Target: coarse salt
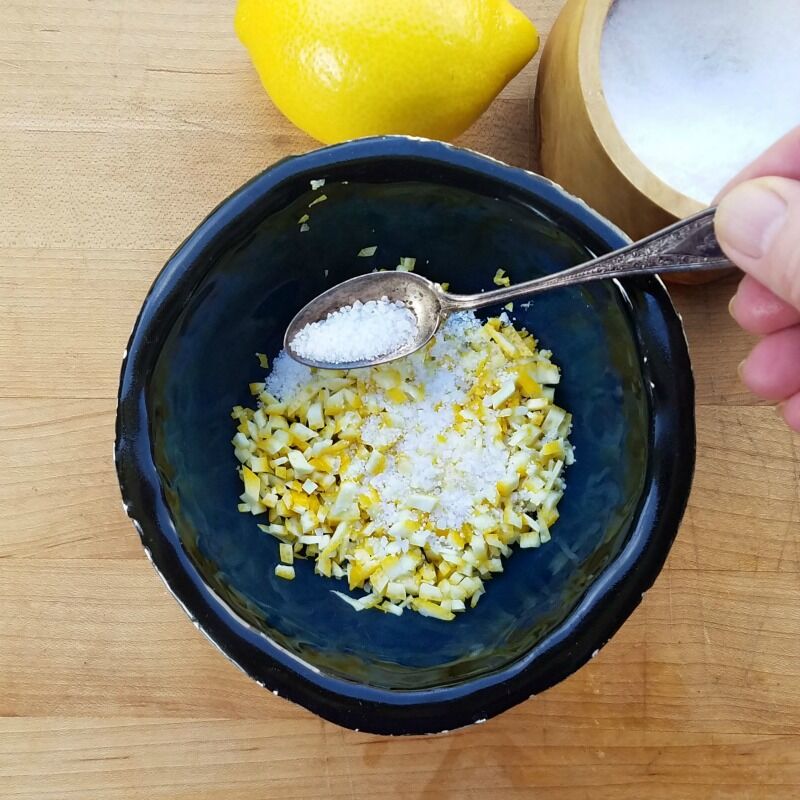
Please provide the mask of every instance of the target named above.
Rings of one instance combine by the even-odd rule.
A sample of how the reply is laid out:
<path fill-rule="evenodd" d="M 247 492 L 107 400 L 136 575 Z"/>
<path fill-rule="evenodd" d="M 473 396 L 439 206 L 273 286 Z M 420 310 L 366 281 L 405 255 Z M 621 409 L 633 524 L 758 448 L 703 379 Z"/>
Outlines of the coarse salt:
<path fill-rule="evenodd" d="M 429 516 L 436 529 L 458 528 L 468 520 L 477 501 L 494 496 L 496 484 L 506 473 L 509 454 L 507 448 L 495 440 L 480 426 L 475 425 L 480 434 L 464 435 L 454 431 L 454 408 L 467 404 L 470 390 L 474 387 L 481 360 L 477 344 L 482 324 L 472 313 L 460 313 L 450 317 L 431 348 L 431 359 L 413 359 L 406 364 L 412 382 L 425 387 L 425 397 L 421 402 L 396 405 L 393 410 L 395 425 L 387 427 L 379 415 L 368 416 L 361 429 L 361 440 L 371 446 L 384 447 L 394 445 L 385 470 L 370 480 L 382 499 L 374 517 L 378 523 L 389 524 L 396 519 L 411 494 L 433 492 L 439 501 Z M 354 458 L 349 475 L 354 479 L 363 479 L 364 465 Z"/>
<path fill-rule="evenodd" d="M 371 360 L 398 351 L 414 338 L 418 322 L 412 311 L 400 302 L 394 302 L 383 296 L 380 300 L 373 300 L 363 303 L 359 301 L 332 312 L 326 319 L 306 325 L 292 340 L 291 347 L 295 354 L 313 361 L 334 364 L 341 364 Z"/>
<path fill-rule="evenodd" d="M 617 0 L 609 17 L 602 43 L 602 76 L 604 92 L 611 113 L 624 139 L 641 161 L 668 184 L 703 203 L 710 203 L 726 182 L 778 138 L 800 122 L 800 1 L 788 0 Z"/>

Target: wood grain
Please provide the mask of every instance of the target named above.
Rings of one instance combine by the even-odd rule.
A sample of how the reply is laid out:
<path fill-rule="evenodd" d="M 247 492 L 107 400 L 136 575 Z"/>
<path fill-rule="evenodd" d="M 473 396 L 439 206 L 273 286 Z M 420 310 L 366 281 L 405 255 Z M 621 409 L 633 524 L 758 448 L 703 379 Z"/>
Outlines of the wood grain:
<path fill-rule="evenodd" d="M 636 613 L 592 663 L 558 687 L 489 723 L 443 737 L 394 740 L 343 731 L 260 689 L 231 665 L 196 631 L 144 559 L 135 533 L 122 513 L 111 457 L 119 361 L 146 290 L 171 251 L 219 200 L 276 158 L 315 146 L 271 107 L 231 30 L 232 1 L 4 0 L 0 13 L 0 796 L 12 800 L 238 800 L 395 797 L 477 800 L 489 791 L 508 800 L 796 798 L 800 785 L 800 440 L 739 386 L 735 369 L 751 344 L 725 311 L 735 281 L 671 290 L 687 327 L 698 388 L 698 467 L 689 509 L 667 567 Z M 532 167 L 531 95 L 535 62 L 514 81 L 461 142 L 522 167 Z M 519 4 L 547 34 L 562 0 L 525 0 Z"/>
<path fill-rule="evenodd" d="M 0 791 L 8 787 L 14 800 L 81 800 L 98 797 L 108 800 L 196 800 L 319 797 L 341 800 L 368 796 L 420 798 L 426 800 L 447 797 L 484 800 L 488 786 L 494 795 L 511 800 L 589 798 L 649 797 L 658 800 L 692 797 L 719 800 L 748 797 L 793 798 L 800 772 L 795 736 L 772 736 L 687 734 L 679 744 L 671 734 L 659 732 L 610 732 L 577 728 L 554 729 L 532 717 L 515 712 L 480 729 L 427 739 L 381 740 L 338 731 L 310 718 L 278 718 L 260 722 L 245 720 L 198 720 L 58 718 L 11 720 L 0 738 L 0 759 L 5 756 L 17 766 L 0 779 Z M 58 758 L 58 768 L 53 770 L 53 754 Z M 15 788 L 36 786 L 36 792 Z"/>

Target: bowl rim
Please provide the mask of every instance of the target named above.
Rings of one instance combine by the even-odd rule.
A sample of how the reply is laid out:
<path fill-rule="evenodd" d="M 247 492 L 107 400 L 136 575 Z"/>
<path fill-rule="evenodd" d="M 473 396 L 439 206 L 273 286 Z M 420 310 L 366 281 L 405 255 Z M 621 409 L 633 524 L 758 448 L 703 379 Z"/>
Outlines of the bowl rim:
<path fill-rule="evenodd" d="M 631 316 L 634 308 L 626 286 L 645 298 L 633 329 L 638 348 L 654 355 L 642 359 L 650 409 L 650 453 L 659 452 L 659 459 L 650 458 L 639 510 L 627 542 L 587 590 L 570 614 L 521 658 L 499 670 L 449 686 L 415 690 L 392 691 L 333 677 L 295 656 L 238 616 L 205 582 L 180 543 L 153 459 L 146 396 L 151 366 L 162 349 L 160 335 L 176 313 L 169 311 L 210 270 L 215 240 L 284 182 L 325 177 L 327 169 L 392 159 L 407 159 L 464 173 L 503 186 L 510 194 L 554 211 L 609 249 L 630 241 L 618 228 L 548 179 L 472 151 L 417 137 L 385 136 L 350 141 L 281 160 L 259 174 L 218 205 L 172 255 L 154 281 L 144 301 L 123 356 L 118 397 L 114 456 L 124 509 L 139 534 L 145 553 L 169 590 L 196 626 L 223 654 L 259 684 L 346 728 L 381 734 L 415 734 L 443 732 L 488 719 L 563 680 L 596 655 L 638 605 L 660 571 L 676 535 L 689 496 L 695 460 L 694 382 L 683 325 L 662 282 L 656 276 L 615 282 Z"/>
<path fill-rule="evenodd" d="M 699 212 L 706 207 L 702 202 L 684 193 L 667 182 L 649 168 L 632 149 L 618 128 L 607 102 L 603 83 L 601 53 L 607 18 L 618 0 L 578 0 L 584 4 L 583 15 L 578 36 L 578 76 L 590 123 L 594 129 L 595 135 L 618 170 L 638 192 L 676 219 L 682 219 Z"/>

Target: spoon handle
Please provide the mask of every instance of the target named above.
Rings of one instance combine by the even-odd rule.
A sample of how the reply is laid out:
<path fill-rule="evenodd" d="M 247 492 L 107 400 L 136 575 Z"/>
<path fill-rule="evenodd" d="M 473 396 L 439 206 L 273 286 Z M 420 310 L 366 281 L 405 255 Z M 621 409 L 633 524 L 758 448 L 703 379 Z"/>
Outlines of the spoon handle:
<path fill-rule="evenodd" d="M 724 255 L 715 236 L 713 223 L 716 207 L 711 207 L 633 244 L 563 271 L 511 286 L 474 295 L 453 295 L 446 292 L 442 298 L 443 309 L 447 312 L 480 308 L 534 295 L 546 290 L 578 284 L 595 280 L 657 273 L 713 271 L 733 267 L 732 262 Z"/>

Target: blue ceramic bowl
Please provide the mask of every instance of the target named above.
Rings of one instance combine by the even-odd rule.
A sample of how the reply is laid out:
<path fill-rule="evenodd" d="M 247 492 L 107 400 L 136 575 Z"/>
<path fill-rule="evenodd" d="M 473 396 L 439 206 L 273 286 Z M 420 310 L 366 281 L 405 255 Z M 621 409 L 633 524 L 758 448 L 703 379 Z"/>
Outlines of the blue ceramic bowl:
<path fill-rule="evenodd" d="M 409 612 L 398 618 L 376 612 L 356 613 L 329 591 L 344 584 L 314 575 L 312 562 L 299 562 L 293 583 L 274 578 L 278 546 L 235 508 L 241 489 L 232 448 L 231 406 L 252 402 L 246 384 L 264 378 L 254 353 L 277 354 L 286 324 L 300 307 L 325 288 L 375 266 L 393 267 L 402 255 L 417 257 L 417 270 L 464 293 L 490 288 L 496 268 L 504 267 L 515 282 L 559 270 L 626 243 L 619 230 L 551 182 L 476 154 L 434 142 L 392 136 L 350 142 L 279 162 L 224 201 L 177 250 L 156 280 L 137 320 L 122 368 L 115 457 L 125 505 L 157 570 L 195 623 L 225 654 L 262 685 L 343 726 L 380 733 L 438 732 L 486 719 L 563 679 L 587 661 L 629 616 L 662 567 L 686 504 L 694 463 L 693 381 L 682 326 L 659 279 L 641 278 L 555 291 L 514 312 L 519 322 L 532 330 L 564 369 L 557 400 L 573 412 L 577 462 L 567 473 L 568 486 L 552 541 L 541 549 L 517 551 L 476 608 L 447 624 Z M 324 178 L 327 201 L 307 208 L 316 195 L 309 181 Z M 354 257 L 361 248 L 379 244 L 378 260 Z M 310 230 L 300 233 L 298 219 L 309 212 Z"/>

